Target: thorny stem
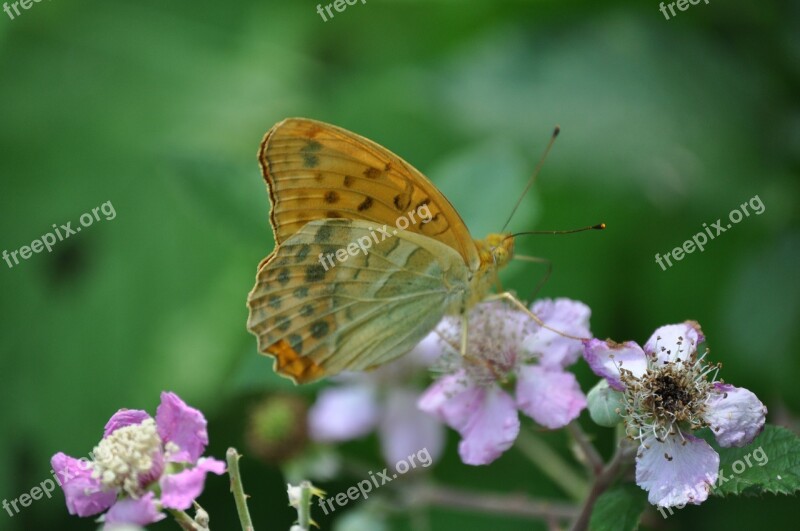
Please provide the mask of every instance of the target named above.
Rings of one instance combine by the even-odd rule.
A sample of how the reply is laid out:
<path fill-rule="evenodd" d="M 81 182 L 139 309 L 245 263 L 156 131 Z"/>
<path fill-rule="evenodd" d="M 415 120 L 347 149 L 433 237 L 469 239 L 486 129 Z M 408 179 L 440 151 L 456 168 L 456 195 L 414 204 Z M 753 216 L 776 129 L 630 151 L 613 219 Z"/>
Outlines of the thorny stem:
<path fill-rule="evenodd" d="M 238 463 L 240 456 L 235 448 L 231 447 L 226 451 L 226 457 L 231 486 L 231 491 L 233 494 L 242 531 L 254 531 L 254 529 L 247 505 L 247 496 L 244 492 Z"/>
<path fill-rule="evenodd" d="M 170 509 L 168 510 L 170 513 L 181 528 L 186 531 L 200 531 L 205 528 L 200 527 L 185 511 Z"/>
<path fill-rule="evenodd" d="M 589 489 L 585 480 L 578 475 L 561 457 L 535 435 L 529 431 L 520 430 L 517 440 L 517 448 L 523 453 L 569 495 L 574 499 L 579 500 L 583 499 Z"/>
<path fill-rule="evenodd" d="M 412 490 L 411 505 L 416 507 L 427 506 L 451 507 L 479 512 L 518 516 L 538 519 L 551 520 L 558 519 L 562 520 L 575 519 L 579 514 L 579 508 L 573 504 L 534 499 L 524 495 L 514 495 L 474 492 L 470 492 L 441 486 L 429 485 Z"/>
<path fill-rule="evenodd" d="M 625 461 L 632 455 L 633 448 L 626 439 L 619 441 L 617 449 L 611 461 L 605 466 L 600 474 L 595 478 L 588 496 L 584 502 L 579 516 L 573 524 L 571 531 L 586 531 L 588 526 L 594 505 L 598 497 L 609 488 L 614 481 Z"/>
<path fill-rule="evenodd" d="M 298 514 L 298 525 L 302 531 L 309 531 L 311 523 L 310 512 L 311 499 L 312 495 L 311 487 L 311 483 L 307 481 L 302 481 L 300 484 L 301 493 L 300 494 L 300 501 L 297 508 Z"/>
<path fill-rule="evenodd" d="M 604 465 L 604 461 L 595 447 L 588 438 L 577 421 L 574 421 L 567 425 L 567 429 L 577 444 L 581 451 L 587 468 L 592 476 L 597 476 L 603 471 Z"/>

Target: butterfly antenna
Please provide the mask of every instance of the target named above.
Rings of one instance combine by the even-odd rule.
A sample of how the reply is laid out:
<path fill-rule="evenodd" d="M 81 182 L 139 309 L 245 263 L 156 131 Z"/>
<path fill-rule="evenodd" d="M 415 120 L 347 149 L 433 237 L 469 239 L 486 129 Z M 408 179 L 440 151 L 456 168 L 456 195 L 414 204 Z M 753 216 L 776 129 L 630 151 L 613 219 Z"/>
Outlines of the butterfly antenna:
<path fill-rule="evenodd" d="M 575 229 L 563 230 L 528 231 L 511 234 L 505 237 L 503 240 L 523 235 L 546 235 L 569 234 L 592 230 L 603 230 L 607 227 L 605 223 L 601 223 L 595 225 L 583 227 Z"/>
<path fill-rule="evenodd" d="M 556 126 L 548 144 L 539 161 L 522 194 L 519 197 L 508 218 L 500 232 L 504 232 L 528 191 L 534 183 L 539 174 L 544 162 L 548 155 L 556 139 L 560 132 L 560 127 Z"/>

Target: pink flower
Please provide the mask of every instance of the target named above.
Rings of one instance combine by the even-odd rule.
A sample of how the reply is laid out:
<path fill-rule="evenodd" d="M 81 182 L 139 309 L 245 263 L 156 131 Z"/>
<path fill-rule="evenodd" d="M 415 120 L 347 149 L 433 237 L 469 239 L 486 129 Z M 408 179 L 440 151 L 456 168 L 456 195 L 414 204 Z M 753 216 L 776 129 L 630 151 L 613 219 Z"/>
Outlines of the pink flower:
<path fill-rule="evenodd" d="M 428 388 L 418 402 L 419 408 L 446 423 L 463 436 L 458 451 L 465 464 L 480 465 L 491 463 L 513 445 L 520 428 L 518 410 L 550 429 L 563 427 L 577 417 L 586 405 L 586 400 L 573 374 L 563 370 L 580 356 L 581 344 L 579 340 L 566 338 L 536 324 L 526 313 L 511 309 L 499 302 L 480 303 L 469 315 L 466 357 L 460 354 L 460 320 L 446 317 L 431 337 L 441 336 L 448 352 L 443 358 L 444 375 Z M 589 337 L 589 308 L 582 303 L 565 299 L 537 301 L 531 310 L 549 327 L 577 337 Z"/>
<path fill-rule="evenodd" d="M 709 490 L 716 482 L 719 469 L 719 456 L 708 443 L 690 434 L 694 430 L 710 427 L 721 447 L 740 447 L 748 444 L 763 430 L 767 409 L 751 391 L 716 381 L 719 365 L 710 366 L 704 363 L 705 353 L 698 357 L 697 345 L 705 340 L 697 322 L 689 322 L 663 326 L 655 331 L 643 348 L 631 341 L 622 344 L 594 339 L 585 342 L 584 357 L 594 372 L 607 380 L 610 387 L 623 393 L 625 410 L 622 414 L 629 436 L 640 443 L 636 467 L 636 483 L 649 492 L 648 499 L 654 505 L 669 507 L 690 503 L 699 504 L 707 499 Z"/>
<path fill-rule="evenodd" d="M 50 461 L 65 494 L 68 511 L 82 517 L 91 516 L 105 512 L 104 519 L 107 527 L 118 524 L 146 525 L 164 519 L 163 508 L 187 510 L 202 491 L 206 474 L 211 472 L 219 475 L 225 473 L 225 463 L 211 458 L 200 458 L 208 442 L 205 418 L 201 412 L 188 406 L 174 393 L 163 391 L 155 420 L 144 411 L 123 409 L 114 414 L 106 425 L 103 438 L 91 454 L 92 460 L 74 458 L 59 452 Z M 160 499 L 156 498 L 156 492 L 160 492 Z"/>
<path fill-rule="evenodd" d="M 378 432 L 382 453 L 387 464 L 392 465 L 423 449 L 427 449 L 433 460 L 438 459 L 444 447 L 445 437 L 444 429 L 439 422 L 419 410 L 416 405 L 421 390 L 414 382 L 439 353 L 438 342 L 434 339 L 426 338 L 407 355 L 380 368 L 366 373 L 347 373 L 334 379 L 341 385 L 325 388 L 319 394 L 308 415 L 309 438 L 319 442 L 341 442 L 363 437 L 374 431 Z"/>

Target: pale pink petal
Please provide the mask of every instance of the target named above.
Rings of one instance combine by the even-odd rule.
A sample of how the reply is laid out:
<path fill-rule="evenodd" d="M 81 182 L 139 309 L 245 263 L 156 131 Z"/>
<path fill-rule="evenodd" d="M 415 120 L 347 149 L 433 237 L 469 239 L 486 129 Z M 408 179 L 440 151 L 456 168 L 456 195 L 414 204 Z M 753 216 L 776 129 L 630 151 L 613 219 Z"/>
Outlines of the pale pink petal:
<path fill-rule="evenodd" d="M 760 434 L 764 427 L 767 409 L 754 393 L 744 388 L 738 388 L 728 384 L 716 383 L 706 407 L 705 419 L 709 424 L 716 437 L 717 442 L 723 447 L 741 447 L 747 445 Z"/>
<path fill-rule="evenodd" d="M 157 409 L 156 418 L 158 433 L 164 443 L 172 442 L 178 446 L 179 451 L 168 456 L 168 461 L 195 463 L 202 454 L 208 444 L 207 423 L 205 418 L 200 411 L 189 406 L 175 394 L 171 392 L 161 392 L 161 402 Z"/>
<path fill-rule="evenodd" d="M 421 411 L 417 407 L 418 394 L 409 390 L 391 389 L 387 391 L 385 409 L 379 427 L 380 441 L 383 455 L 387 464 L 392 465 L 417 453 L 421 450 L 426 449 L 433 460 L 437 460 L 441 455 L 445 440 L 445 430 L 443 425 L 433 417 Z"/>
<path fill-rule="evenodd" d="M 192 501 L 198 498 L 203 491 L 206 474 L 210 472 L 219 475 L 225 473 L 226 467 L 225 462 L 211 458 L 200 458 L 196 466 L 177 473 L 163 476 L 160 482 L 162 493 L 161 499 L 163 507 L 180 510 L 185 510 L 192 506 Z"/>
<path fill-rule="evenodd" d="M 574 374 L 558 369 L 550 370 L 544 367 L 528 365 L 521 368 L 518 373 L 516 392 L 516 401 L 518 408 L 541 425 L 551 429 L 561 428 L 579 416 L 581 411 L 587 406 L 586 397 L 582 392 Z"/>
<path fill-rule="evenodd" d="M 130 498 L 126 498 L 119 501 L 105 514 L 104 519 L 105 523 L 104 530 L 110 530 L 114 529 L 116 524 L 128 524 L 147 525 L 164 519 L 166 515 L 159 511 L 155 503 L 155 496 L 153 492 L 149 492 L 138 499 Z"/>
<path fill-rule="evenodd" d="M 108 509 L 116 500 L 116 491 L 103 491 L 99 480 L 92 478 L 93 467 L 89 461 L 76 459 L 59 452 L 52 457 L 51 465 L 64 492 L 69 513 L 83 517 L 95 515 Z"/>
<path fill-rule="evenodd" d="M 683 323 L 662 326 L 655 331 L 644 346 L 644 350 L 648 355 L 656 355 L 658 363 L 671 362 L 688 359 L 697 349 L 698 344 L 703 342 L 705 338 L 698 323 L 693 321 L 687 321 Z"/>
<path fill-rule="evenodd" d="M 481 389 L 474 385 L 468 379 L 464 371 L 461 370 L 455 373 L 446 375 L 440 378 L 425 391 L 419 399 L 417 403 L 419 409 L 434 416 L 454 429 L 460 432 L 466 427 L 475 410 L 479 407 L 479 403 L 482 398 Z"/>
<path fill-rule="evenodd" d="M 538 301 L 532 306 L 531 311 L 549 327 L 572 336 L 584 338 L 590 338 L 589 321 L 591 311 L 588 306 L 580 302 L 564 298 L 554 300 L 546 299 Z M 524 340 L 524 349 L 528 352 L 539 355 L 539 363 L 550 368 L 562 368 L 575 362 L 583 351 L 583 346 L 580 340 L 567 338 L 551 330 L 535 325 L 536 331 Z"/>
<path fill-rule="evenodd" d="M 444 351 L 445 347 L 439 333 L 433 331 L 424 338 L 406 355 L 401 358 L 408 358 L 416 365 L 422 367 L 429 367 L 441 356 Z"/>
<path fill-rule="evenodd" d="M 315 403 L 311 408 L 308 415 L 308 422 L 309 434 L 313 440 L 323 442 L 334 442 L 350 440 L 364 436 L 374 429 L 379 419 L 379 411 L 375 391 L 372 387 L 364 385 L 348 385 L 339 387 L 326 388 L 320 392 Z"/>
<path fill-rule="evenodd" d="M 611 387 L 618 391 L 622 391 L 624 386 L 620 379 L 620 368 L 630 371 L 637 378 L 641 377 L 647 371 L 647 362 L 644 351 L 634 342 L 616 343 L 610 340 L 592 339 L 584 342 L 584 358 L 594 373 L 606 379 Z"/>
<path fill-rule="evenodd" d="M 647 438 L 640 448 L 636 460 L 636 483 L 648 492 L 648 499 L 651 504 L 663 507 L 671 507 L 688 504 L 699 504 L 707 499 L 710 488 L 716 483 L 719 467 L 719 455 L 703 440 L 684 433 L 685 443 L 679 435 L 671 435 L 664 442 L 660 442 L 654 437 Z"/>
<path fill-rule="evenodd" d="M 120 428 L 131 425 L 136 425 L 140 424 L 145 420 L 152 417 L 145 411 L 141 410 L 119 409 L 108 421 L 104 429 L 104 438 L 109 436 L 115 431 Z"/>
<path fill-rule="evenodd" d="M 462 440 L 459 446 L 459 453 L 464 463 L 474 465 L 481 465 L 490 463 L 511 447 L 519 432 L 519 419 L 513 399 L 498 387 L 494 385 L 486 387 L 473 385 L 462 371 L 442 377 L 425 391 L 418 401 L 418 408 L 437 417 L 461 434 Z"/>
<path fill-rule="evenodd" d="M 519 432 L 520 424 L 514 401 L 510 395 L 496 386 L 478 389 L 483 399 L 476 402 L 477 408 L 472 415 L 467 425 L 461 432 L 462 440 L 459 445 L 459 454 L 464 464 L 477 465 L 485 465 L 491 463 L 512 446 Z"/>

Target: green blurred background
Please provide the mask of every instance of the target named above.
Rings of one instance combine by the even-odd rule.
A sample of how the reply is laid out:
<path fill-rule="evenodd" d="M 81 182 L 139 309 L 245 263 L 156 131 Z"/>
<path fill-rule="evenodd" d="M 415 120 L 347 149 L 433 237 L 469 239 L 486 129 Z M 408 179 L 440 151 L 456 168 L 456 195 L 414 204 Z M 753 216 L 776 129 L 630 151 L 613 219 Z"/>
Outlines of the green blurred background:
<path fill-rule="evenodd" d="M 665 21 L 656 2 L 367 0 L 323 23 L 312 1 L 175 1 L 102 2 L 40 2 L 13 20 L 0 12 L 0 228 L 0 248 L 12 251 L 109 200 L 117 214 L 10 269 L 1 261 L 0 498 L 13 499 L 49 477 L 49 457 L 58 450 L 82 457 L 98 442 L 106 419 L 119 407 L 155 409 L 161 389 L 173 390 L 208 415 L 212 454 L 222 456 L 228 444 L 245 449 L 244 428 L 253 403 L 266 393 L 291 391 L 311 401 L 317 387 L 295 389 L 274 375 L 245 328 L 245 302 L 258 262 L 272 250 L 267 194 L 254 155 L 265 130 L 285 116 L 306 116 L 341 125 L 389 147 L 426 173 L 453 202 L 477 237 L 500 229 L 556 123 L 563 130 L 538 182 L 513 220 L 511 230 L 566 229 L 606 221 L 607 232 L 520 238 L 517 252 L 551 258 L 555 271 L 540 296 L 565 296 L 584 301 L 593 309 L 592 330 L 597 336 L 644 341 L 657 325 L 693 318 L 703 324 L 713 360 L 725 362 L 724 379 L 755 391 L 770 408 L 769 421 L 796 428 L 800 402 L 798 340 L 800 235 L 797 204 L 800 193 L 800 3 L 711 0 Z M 558 498 L 561 492 L 513 449 L 490 467 L 470 468 L 457 460 L 455 434 L 450 432 L 446 458 L 432 470 L 438 481 L 453 485 Z M 790 526 L 797 514 L 795 498 L 710 500 L 657 524 L 665 529 L 741 529 Z M 243 467 L 257 529 L 288 529 L 293 519 L 279 468 L 246 455 Z M 479 530 L 546 529 L 542 523 L 438 509 L 391 516 L 391 529 Z M 665 272 L 653 261 L 757 194 L 766 207 Z M 60 491 L 11 517 L 0 512 L 0 529 L 94 529 L 91 521 L 68 517 Z M 212 477 L 202 498 L 216 529 L 234 529 L 237 522 L 225 479 Z M 524 294 L 542 277 L 543 268 L 514 263 L 503 281 Z M 343 451 L 371 463 L 381 462 L 375 437 L 344 446 Z M 586 391 L 595 381 L 583 363 L 575 367 Z M 350 477 L 322 485 L 334 494 L 355 482 Z M 608 453 L 611 433 L 588 425 Z M 565 437 L 557 432 L 547 437 L 563 449 Z M 333 523 L 316 512 L 324 530 Z M 154 529 L 176 528 L 167 520 Z"/>

